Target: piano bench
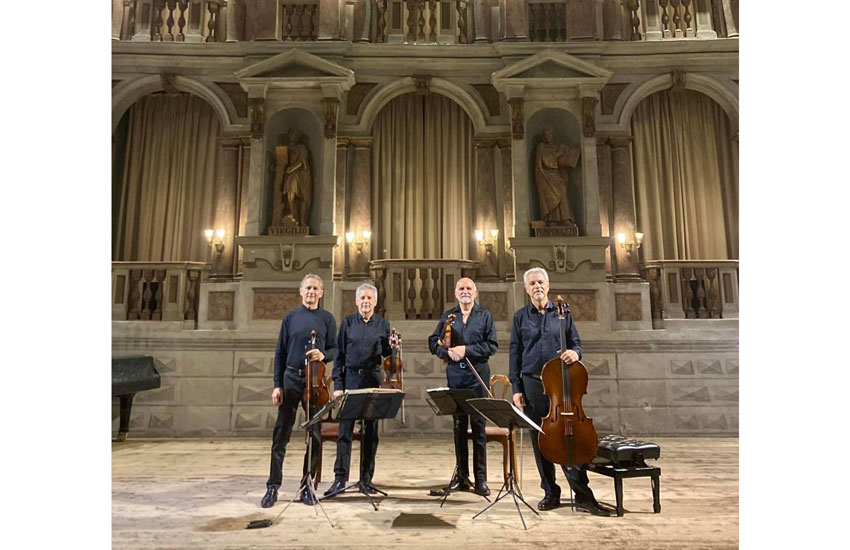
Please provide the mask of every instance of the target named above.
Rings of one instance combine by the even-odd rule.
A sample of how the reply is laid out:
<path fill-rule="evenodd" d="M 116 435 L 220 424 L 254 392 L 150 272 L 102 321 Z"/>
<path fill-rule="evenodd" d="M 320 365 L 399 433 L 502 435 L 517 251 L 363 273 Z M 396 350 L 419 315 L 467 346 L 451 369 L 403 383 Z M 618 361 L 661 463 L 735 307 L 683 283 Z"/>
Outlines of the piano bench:
<path fill-rule="evenodd" d="M 624 516 L 623 497 L 623 478 L 650 477 L 653 497 L 653 507 L 654 513 L 660 513 L 661 509 L 660 498 L 660 467 L 647 465 L 645 459 L 658 459 L 660 455 L 660 448 L 657 444 L 639 441 L 616 435 L 609 435 L 600 439 L 597 455 L 588 465 L 588 471 L 613 478 L 615 487 L 617 516 Z"/>

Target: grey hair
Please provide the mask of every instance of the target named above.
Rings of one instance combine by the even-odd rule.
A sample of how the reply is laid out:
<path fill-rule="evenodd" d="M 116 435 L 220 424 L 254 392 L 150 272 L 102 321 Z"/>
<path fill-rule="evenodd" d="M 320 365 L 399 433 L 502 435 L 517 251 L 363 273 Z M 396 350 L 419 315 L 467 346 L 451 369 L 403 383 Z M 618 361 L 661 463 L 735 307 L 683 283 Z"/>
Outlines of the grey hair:
<path fill-rule="evenodd" d="M 318 280 L 321 288 L 323 288 L 323 281 L 321 277 L 319 275 L 311 273 L 307 273 L 309 274 L 305 275 L 301 282 L 300 287 L 303 288 L 306 284 L 308 279 L 314 279 Z"/>
<path fill-rule="evenodd" d="M 540 267 L 529 268 L 523 275 L 523 281 L 526 285 L 530 276 L 534 273 L 540 273 L 548 284 L 549 282 L 549 278 L 548 274 L 546 270 Z"/>
<path fill-rule="evenodd" d="M 359 298 L 362 292 L 368 290 L 372 292 L 376 300 L 377 300 L 378 293 L 377 288 L 373 285 L 368 283 L 364 283 L 357 288 L 355 292 L 355 299 Z"/>

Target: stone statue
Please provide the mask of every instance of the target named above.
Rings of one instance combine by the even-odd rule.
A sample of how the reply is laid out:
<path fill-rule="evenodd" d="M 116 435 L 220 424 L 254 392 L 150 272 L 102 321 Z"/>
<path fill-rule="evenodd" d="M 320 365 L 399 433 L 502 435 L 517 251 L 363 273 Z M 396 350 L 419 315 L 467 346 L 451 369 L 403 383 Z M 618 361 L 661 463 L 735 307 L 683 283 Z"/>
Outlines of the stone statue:
<path fill-rule="evenodd" d="M 274 190 L 274 214 L 270 234 L 309 234 L 308 219 L 312 196 L 312 178 L 307 147 L 299 143 L 302 133 L 293 127 L 288 133 L 289 145 L 275 147 L 276 159 Z"/>
<path fill-rule="evenodd" d="M 543 138 L 536 150 L 535 161 L 535 180 L 539 201 L 541 219 L 549 226 L 575 226 L 575 218 L 569 202 L 569 189 L 566 168 L 576 166 L 580 153 L 580 148 L 554 142 L 554 132 L 552 128 L 546 128 L 543 132 Z"/>

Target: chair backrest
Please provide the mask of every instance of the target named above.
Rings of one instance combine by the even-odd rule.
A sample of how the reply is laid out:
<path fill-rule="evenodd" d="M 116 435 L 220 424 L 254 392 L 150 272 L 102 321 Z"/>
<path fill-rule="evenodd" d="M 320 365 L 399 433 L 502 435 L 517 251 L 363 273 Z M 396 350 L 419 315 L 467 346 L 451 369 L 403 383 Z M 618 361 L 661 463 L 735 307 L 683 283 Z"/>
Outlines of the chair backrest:
<path fill-rule="evenodd" d="M 491 390 L 495 398 L 500 399 L 505 399 L 511 401 L 512 393 L 512 386 L 507 376 L 502 374 L 495 374 L 490 377 L 490 382 Z"/>

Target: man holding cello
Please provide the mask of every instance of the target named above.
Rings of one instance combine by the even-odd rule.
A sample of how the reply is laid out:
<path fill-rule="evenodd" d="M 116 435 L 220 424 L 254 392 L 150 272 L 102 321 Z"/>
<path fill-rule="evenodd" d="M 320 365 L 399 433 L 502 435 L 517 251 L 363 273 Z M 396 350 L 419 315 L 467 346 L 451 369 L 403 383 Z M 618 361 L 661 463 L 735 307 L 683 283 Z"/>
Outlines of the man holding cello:
<path fill-rule="evenodd" d="M 282 468 L 287 445 L 291 436 L 298 406 L 302 399 L 307 381 L 307 362 L 332 361 L 336 356 L 336 323 L 331 313 L 319 307 L 319 301 L 323 295 L 323 281 L 317 274 L 307 274 L 302 280 L 299 291 L 303 306 L 286 314 L 283 319 L 275 351 L 274 362 L 274 388 L 272 396 L 273 404 L 278 407 L 278 415 L 274 430 L 267 490 L 261 501 L 262 508 L 271 508 L 277 500 L 279 488 L 282 482 Z M 306 452 L 303 469 L 304 476 L 316 473 L 320 449 L 320 425 L 316 424 L 310 431 L 314 451 L 309 466 Z M 306 491 L 302 491 L 301 500 L 308 505 L 314 505 L 313 497 Z M 310 409 L 318 409 L 317 403 L 311 403 Z M 311 416 L 316 410 L 310 410 Z"/>
<path fill-rule="evenodd" d="M 355 292 L 355 302 L 359 312 L 346 316 L 341 322 L 338 339 L 338 354 L 333 368 L 334 398 L 342 396 L 345 389 L 378 388 L 381 383 L 381 366 L 382 356 L 389 356 L 397 345 L 397 340 L 390 341 L 390 326 L 388 321 L 375 313 L 377 301 L 377 288 L 367 283 L 359 286 Z M 375 467 L 378 438 L 378 419 L 364 419 L 363 424 L 363 438 L 360 450 L 360 478 L 361 490 L 374 495 L 377 491 L 372 483 Z M 345 488 L 348 480 L 354 421 L 343 420 L 339 422 L 336 463 L 334 467 L 335 481 L 324 493 L 325 497 L 333 497 Z"/>
<path fill-rule="evenodd" d="M 509 378 L 512 384 L 514 404 L 538 425 L 550 411 L 549 397 L 544 393 L 541 373 L 547 361 L 558 358 L 568 366 L 580 360 L 582 352 L 580 339 L 570 312 L 566 311 L 565 346 L 560 345 L 560 325 L 555 306 L 549 299 L 549 275 L 543 268 L 532 268 L 525 272 L 523 278 L 525 291 L 531 297 L 531 304 L 518 310 L 514 316 L 509 349 Z M 560 487 L 556 484 L 554 464 L 540 450 L 539 435 L 536 431 L 531 434 L 533 450 L 545 497 L 537 504 L 540 511 L 552 510 L 560 506 Z M 598 504 L 588 484 L 585 464 L 561 466 L 575 495 L 576 509 L 600 516 L 610 516 L 610 512 Z"/>

